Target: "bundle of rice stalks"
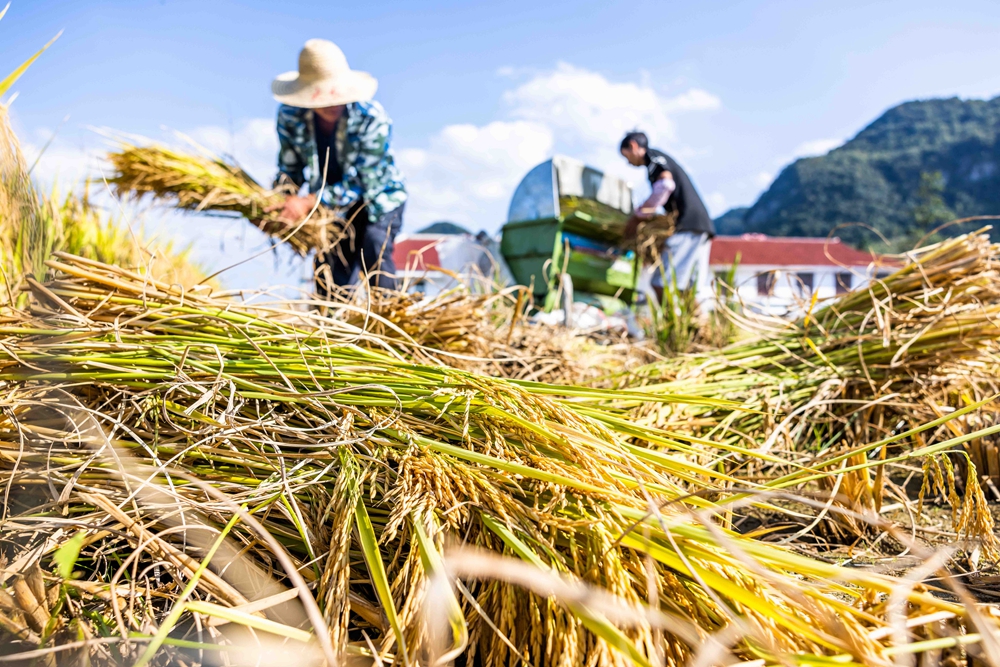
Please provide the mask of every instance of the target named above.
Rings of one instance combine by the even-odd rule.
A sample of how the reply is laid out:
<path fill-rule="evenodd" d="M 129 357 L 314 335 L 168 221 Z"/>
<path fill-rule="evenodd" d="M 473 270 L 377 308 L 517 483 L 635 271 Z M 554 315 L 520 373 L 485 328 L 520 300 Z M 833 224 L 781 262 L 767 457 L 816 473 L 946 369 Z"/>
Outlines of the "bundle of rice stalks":
<path fill-rule="evenodd" d="M 677 216 L 676 212 L 670 212 L 663 215 L 657 215 L 639 224 L 635 242 L 637 255 L 641 261 L 648 265 L 654 266 L 656 270 L 667 270 L 662 265 L 662 252 L 667 239 L 674 233 Z"/>
<path fill-rule="evenodd" d="M 983 232 L 954 238 L 907 254 L 907 264 L 891 275 L 821 307 L 790 326 L 778 325 L 756 339 L 732 345 L 717 353 L 679 357 L 642 369 L 637 373 L 646 391 L 685 392 L 732 400 L 758 412 L 654 404 L 637 408 L 636 417 L 665 428 L 681 428 L 707 438 L 721 438 L 806 466 L 949 413 L 990 394 L 993 353 L 1000 338 L 1000 254 Z M 842 478 L 836 492 L 841 502 L 855 510 L 878 513 L 886 487 L 906 502 L 901 489 L 893 489 L 886 470 L 865 468 Z M 974 413 L 893 447 L 900 449 L 918 449 L 972 430 L 983 423 Z M 708 449 L 702 462 L 740 470 L 740 476 L 774 475 L 774 465 L 724 455 L 724 464 Z M 987 513 L 978 511 L 981 536 L 992 536 L 992 521 Z M 966 503 L 979 502 L 982 493 L 971 476 Z M 894 448 L 883 448 L 870 456 L 892 459 Z M 948 458 L 927 461 L 927 466 L 950 465 Z M 940 479 L 955 479 L 950 469 L 940 471 Z M 852 534 L 864 526 L 851 524 Z"/>
<path fill-rule="evenodd" d="M 321 205 L 308 219 L 296 224 L 279 218 L 280 211 L 268 211 L 272 207 L 280 205 L 289 194 L 295 194 L 291 188 L 265 189 L 240 167 L 218 158 L 184 153 L 162 146 L 137 146 L 123 141 L 121 150 L 107 154 L 114 170 L 110 183 L 119 196 L 140 198 L 146 195 L 185 210 L 236 213 L 244 217 L 264 233 L 281 242 L 286 242 L 302 257 L 313 251 L 325 252 L 338 242 L 347 223 L 335 212 Z"/>
<path fill-rule="evenodd" d="M 733 533 L 716 524 L 714 501 L 733 478 L 687 459 L 692 444 L 625 421 L 618 410 L 595 408 L 592 402 L 635 402 L 649 395 L 506 381 L 412 361 L 358 346 L 356 328 L 332 319 L 294 327 L 268 312 L 196 295 L 109 265 L 63 256 L 48 265 L 59 275 L 50 283 L 32 288 L 31 309 L 0 327 L 0 378 L 5 408 L 0 426 L 0 469 L 5 488 L 2 580 L 14 593 L 0 598 L 3 651 L 38 657 L 86 654 L 93 663 L 197 664 L 248 635 L 283 660 L 335 664 L 352 655 L 380 662 L 433 664 L 465 652 L 466 664 L 680 665 L 708 646 L 707 664 L 757 656 L 767 661 L 884 664 L 896 655 L 980 641 L 963 629 L 979 622 L 988 634 L 996 624 L 973 609 L 939 599 L 914 582 L 814 561 Z M 446 550 L 454 542 L 508 556 L 501 561 Z M 947 617 L 959 620 L 951 630 L 936 623 Z M 689 396 L 661 396 L 665 402 L 691 401 Z M 911 620 L 897 631 L 890 618 Z"/>
<path fill-rule="evenodd" d="M 644 345 L 625 342 L 611 334 L 603 337 L 535 323 L 530 320 L 531 299 L 521 286 L 503 288 L 485 280 L 470 284 L 459 282 L 452 288 L 431 296 L 408 292 L 360 288 L 343 288 L 316 310 L 320 317 L 336 319 L 357 329 L 359 345 L 405 350 L 410 359 L 426 364 L 445 365 L 482 374 L 519 380 L 591 386 L 610 385 L 621 371 L 641 367 L 661 357 Z M 295 313 L 295 321 L 309 318 L 309 314 Z"/>
<path fill-rule="evenodd" d="M 560 213 L 565 216 L 575 213 L 582 213 L 590 217 L 598 224 L 609 230 L 616 230 L 619 235 L 622 233 L 628 216 L 618 209 L 592 198 L 569 195 L 559 195 L 559 201 Z"/>
<path fill-rule="evenodd" d="M 560 214 L 564 217 L 577 214 L 588 223 L 591 233 L 607 241 L 614 243 L 620 242 L 623 236 L 628 218 L 626 214 L 616 208 L 592 198 L 567 195 L 560 195 L 559 200 L 559 206 Z"/>
<path fill-rule="evenodd" d="M 407 348 L 418 354 L 425 349 L 429 355 L 418 357 L 422 363 L 445 363 L 459 368 L 476 369 L 507 347 L 506 342 L 523 319 L 527 300 L 521 287 L 495 289 L 485 293 L 476 292 L 467 284 L 460 282 L 451 288 L 430 296 L 412 292 L 369 289 L 365 286 L 345 289 L 331 297 L 318 312 L 324 317 L 336 319 L 357 327 L 367 335 L 390 341 L 405 341 Z"/>
<path fill-rule="evenodd" d="M 1 279 L 8 285 L 8 296 L 25 276 L 44 281 L 46 272 L 45 260 L 55 251 L 64 251 L 100 261 L 139 268 L 171 282 L 193 285 L 205 276 L 190 259 L 188 251 L 177 251 L 169 244 L 152 244 L 129 229 L 128 222 L 123 219 L 116 220 L 94 207 L 86 193 L 82 198 L 71 192 L 62 196 L 55 188 L 48 197 L 39 194 L 32 183 L 24 157 L 5 111 L 0 108 L 0 263 Z"/>

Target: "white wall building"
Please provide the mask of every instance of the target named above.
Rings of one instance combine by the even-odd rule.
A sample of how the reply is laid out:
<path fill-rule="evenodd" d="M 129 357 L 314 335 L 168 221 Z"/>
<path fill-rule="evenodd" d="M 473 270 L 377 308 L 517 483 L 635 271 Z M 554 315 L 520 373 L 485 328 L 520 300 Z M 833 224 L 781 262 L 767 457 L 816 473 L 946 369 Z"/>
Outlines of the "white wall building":
<path fill-rule="evenodd" d="M 710 258 L 711 269 L 718 276 L 728 271 L 738 257 L 739 261 L 734 283 L 744 304 L 759 312 L 776 315 L 801 313 L 808 305 L 815 294 L 819 300 L 832 298 L 865 285 L 876 275 L 886 275 L 896 269 L 893 265 L 874 253 L 857 250 L 842 243 L 839 238 L 770 237 L 760 234 L 746 234 L 741 236 L 718 236 L 713 239 Z"/>

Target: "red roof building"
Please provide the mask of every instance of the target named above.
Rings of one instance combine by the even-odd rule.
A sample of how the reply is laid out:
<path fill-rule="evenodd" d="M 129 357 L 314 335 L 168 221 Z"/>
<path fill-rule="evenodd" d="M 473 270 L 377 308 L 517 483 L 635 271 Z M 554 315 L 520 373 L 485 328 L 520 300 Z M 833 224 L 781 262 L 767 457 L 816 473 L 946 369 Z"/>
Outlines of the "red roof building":
<path fill-rule="evenodd" d="M 865 267 L 880 260 L 874 253 L 858 250 L 842 243 L 838 237 L 828 238 L 772 237 L 761 234 L 745 234 L 741 236 L 717 236 L 713 240 L 709 262 L 713 265 L 732 265 L 739 256 L 740 265 L 757 266 L 796 266 Z"/>
<path fill-rule="evenodd" d="M 400 236 L 395 243 L 393 253 L 393 258 L 398 271 L 426 271 L 430 267 L 441 267 L 441 262 L 438 254 L 437 247 L 442 239 L 442 235 L 419 235 Z"/>

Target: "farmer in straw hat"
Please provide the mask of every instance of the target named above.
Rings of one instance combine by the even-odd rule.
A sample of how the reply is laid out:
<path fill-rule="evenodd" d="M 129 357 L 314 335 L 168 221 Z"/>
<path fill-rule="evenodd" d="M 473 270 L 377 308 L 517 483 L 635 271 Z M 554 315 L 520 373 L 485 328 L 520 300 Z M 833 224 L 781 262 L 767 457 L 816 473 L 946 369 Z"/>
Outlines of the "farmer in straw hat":
<path fill-rule="evenodd" d="M 395 289 L 395 267 L 392 257 L 394 239 L 402 224 L 402 215 L 407 193 L 390 149 L 391 121 L 380 104 L 372 99 L 377 87 L 377 80 L 365 72 L 351 70 L 343 53 L 333 42 L 311 38 L 300 52 L 298 70 L 280 75 L 272 83 L 273 96 L 280 104 L 277 117 L 279 145 L 277 185 L 289 182 L 299 188 L 308 182 L 308 195 L 290 195 L 281 208 L 281 217 L 291 223 L 301 222 L 313 209 L 318 198 L 321 205 L 341 209 L 353 227 L 335 247 L 315 260 L 317 291 L 326 297 L 328 284 L 347 285 L 356 282 L 361 272 L 368 272 L 370 284 Z"/>

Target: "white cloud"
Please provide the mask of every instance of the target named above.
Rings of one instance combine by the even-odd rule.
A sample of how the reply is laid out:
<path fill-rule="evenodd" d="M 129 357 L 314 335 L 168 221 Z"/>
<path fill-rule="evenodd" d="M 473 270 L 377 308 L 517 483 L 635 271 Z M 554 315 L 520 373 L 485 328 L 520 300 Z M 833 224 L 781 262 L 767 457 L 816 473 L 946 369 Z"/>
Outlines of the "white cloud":
<path fill-rule="evenodd" d="M 252 118 L 241 121 L 235 130 L 218 126 L 200 126 L 186 133 L 196 142 L 214 153 L 231 156 L 256 180 L 266 187 L 270 185 L 276 173 L 276 159 L 278 144 L 274 118 Z"/>
<path fill-rule="evenodd" d="M 711 216 L 715 217 L 723 213 L 728 209 L 726 197 L 720 192 L 711 192 L 705 199 L 705 203 Z"/>
<path fill-rule="evenodd" d="M 768 187 L 771 183 L 773 181 L 774 175 L 773 173 L 766 171 L 760 171 L 756 176 L 754 181 L 757 187 L 762 188 Z"/>
<path fill-rule="evenodd" d="M 839 146 L 843 143 L 843 139 L 831 138 L 823 138 L 800 143 L 794 150 L 795 157 L 806 157 L 822 155 Z"/>
<path fill-rule="evenodd" d="M 412 231 L 437 220 L 450 220 L 477 230 L 483 228 L 494 229 L 505 219 L 510 197 L 520 178 L 531 167 L 547 158 L 552 153 L 553 133 L 543 125 L 527 121 L 495 121 L 483 126 L 467 124 L 447 126 L 431 138 L 426 148 L 410 148 L 397 151 L 397 159 L 404 172 L 410 196 L 406 214 L 406 228 Z"/>
<path fill-rule="evenodd" d="M 506 117 L 483 125 L 451 125 L 441 130 L 425 147 L 400 149 L 397 156 L 404 169 L 411 194 L 406 216 L 409 231 L 437 219 L 450 219 L 476 229 L 496 230 L 504 220 L 513 189 L 529 168 L 558 152 L 566 153 L 608 173 L 644 183 L 641 172 L 628 166 L 618 154 L 618 143 L 625 132 L 640 127 L 654 142 L 683 154 L 684 146 L 668 146 L 677 140 L 674 115 L 718 109 L 721 103 L 718 97 L 700 89 L 691 89 L 672 97 L 661 94 L 650 83 L 611 81 L 602 74 L 560 62 L 553 70 L 535 72 L 502 94 Z M 504 78 L 518 78 L 519 70 L 507 67 L 497 71 Z"/>
<path fill-rule="evenodd" d="M 545 124 L 552 128 L 561 142 L 576 147 L 582 145 L 588 148 L 609 145 L 614 148 L 622 135 L 631 129 L 640 128 L 661 144 L 675 139 L 676 127 L 668 113 L 701 109 L 712 100 L 719 101 L 705 91 L 689 91 L 671 99 L 663 96 L 650 86 L 627 82 L 612 82 L 599 73 L 560 62 L 553 71 L 539 73 L 503 95 L 512 116 Z"/>
<path fill-rule="evenodd" d="M 702 89 L 692 89 L 681 94 L 666 100 L 664 107 L 666 111 L 671 112 L 703 111 L 720 109 L 721 105 L 721 100 L 716 96 Z"/>

